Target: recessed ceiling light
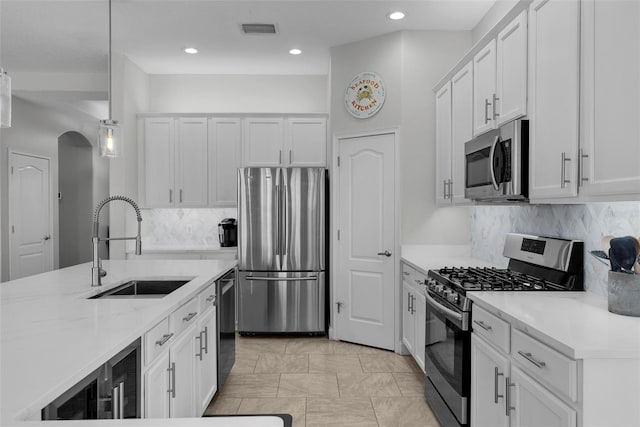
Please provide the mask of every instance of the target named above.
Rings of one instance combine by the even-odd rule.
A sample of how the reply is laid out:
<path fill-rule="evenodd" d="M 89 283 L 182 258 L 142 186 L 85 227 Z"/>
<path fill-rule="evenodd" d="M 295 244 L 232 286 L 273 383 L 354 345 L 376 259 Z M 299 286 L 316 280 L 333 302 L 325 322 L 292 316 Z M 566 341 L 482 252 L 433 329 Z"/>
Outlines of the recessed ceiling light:
<path fill-rule="evenodd" d="M 194 54 L 198 53 L 198 50 L 196 48 L 188 47 L 184 49 L 184 52 L 190 54 Z"/>
<path fill-rule="evenodd" d="M 388 18 L 392 20 L 400 20 L 404 18 L 405 16 L 405 14 L 403 12 L 397 11 L 388 14 Z"/>
<path fill-rule="evenodd" d="M 288 52 L 292 55 L 298 55 L 302 53 L 303 52 L 299 49 L 296 48 L 292 49 Z"/>

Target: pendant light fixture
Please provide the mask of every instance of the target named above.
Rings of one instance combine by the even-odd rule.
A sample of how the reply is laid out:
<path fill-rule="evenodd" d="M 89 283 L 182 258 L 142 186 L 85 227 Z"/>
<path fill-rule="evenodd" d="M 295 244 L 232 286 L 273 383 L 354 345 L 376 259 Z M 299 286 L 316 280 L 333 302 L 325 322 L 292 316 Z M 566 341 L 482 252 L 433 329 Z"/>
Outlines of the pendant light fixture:
<path fill-rule="evenodd" d="M 0 67 L 0 128 L 7 128 L 11 127 L 11 104 L 12 100 L 11 95 L 11 79 L 5 71 Z"/>
<path fill-rule="evenodd" d="M 121 130 L 117 121 L 112 119 L 112 39 L 111 35 L 112 27 L 111 21 L 112 15 L 111 7 L 112 1 L 108 0 L 108 8 L 109 12 L 108 23 L 108 96 L 108 120 L 101 120 L 98 132 L 98 139 L 100 155 L 104 157 L 117 157 L 121 140 Z"/>

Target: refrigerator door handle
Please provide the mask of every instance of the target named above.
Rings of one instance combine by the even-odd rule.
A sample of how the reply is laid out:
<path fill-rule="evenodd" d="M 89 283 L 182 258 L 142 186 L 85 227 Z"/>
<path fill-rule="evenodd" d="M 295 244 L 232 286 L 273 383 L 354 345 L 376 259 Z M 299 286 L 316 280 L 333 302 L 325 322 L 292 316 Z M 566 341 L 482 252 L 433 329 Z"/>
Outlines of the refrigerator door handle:
<path fill-rule="evenodd" d="M 252 281 L 263 281 L 270 282 L 291 281 L 315 281 L 319 278 L 317 276 L 297 277 L 257 277 L 247 276 L 245 280 Z"/>
<path fill-rule="evenodd" d="M 277 226 L 275 242 L 275 254 L 279 256 L 281 253 L 281 241 L 280 236 L 281 218 L 282 214 L 281 209 L 282 208 L 281 203 L 281 189 L 280 185 L 275 185 L 275 200 L 277 205 L 276 210 L 276 222 Z M 281 263 L 279 261 L 279 266 Z"/>

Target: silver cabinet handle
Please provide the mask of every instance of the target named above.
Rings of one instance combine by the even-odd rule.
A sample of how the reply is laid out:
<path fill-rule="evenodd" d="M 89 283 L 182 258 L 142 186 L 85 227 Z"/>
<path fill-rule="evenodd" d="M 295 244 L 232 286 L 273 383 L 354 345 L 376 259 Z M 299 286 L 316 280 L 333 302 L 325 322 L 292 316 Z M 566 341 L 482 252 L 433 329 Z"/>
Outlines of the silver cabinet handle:
<path fill-rule="evenodd" d="M 582 186 L 584 182 L 590 181 L 589 180 L 589 178 L 584 176 L 584 159 L 589 157 L 589 155 L 584 153 L 582 148 L 581 147 L 579 151 L 580 161 L 579 168 L 580 178 L 578 182 L 579 185 Z"/>
<path fill-rule="evenodd" d="M 448 198 L 447 191 L 447 180 L 443 180 L 443 198 L 446 200 Z"/>
<path fill-rule="evenodd" d="M 169 388 L 166 392 L 170 393 L 172 398 L 175 398 L 176 394 L 175 385 L 175 362 L 171 362 L 171 367 L 166 370 L 170 373 L 169 382 Z"/>
<path fill-rule="evenodd" d="M 415 300 L 416 300 L 415 296 L 412 295 L 411 298 L 411 314 L 414 314 L 415 312 Z"/>
<path fill-rule="evenodd" d="M 510 382 L 510 378 L 509 377 L 505 377 L 505 416 L 509 417 L 510 415 L 510 411 L 515 409 L 516 408 L 511 406 L 511 394 L 510 387 L 516 386 L 515 385 L 515 384 Z"/>
<path fill-rule="evenodd" d="M 479 326 L 483 329 L 488 331 L 493 329 L 492 328 L 490 325 L 486 325 L 483 321 L 478 321 L 474 320 L 473 323 L 478 325 Z"/>
<path fill-rule="evenodd" d="M 528 352 L 518 351 L 519 356 L 520 355 L 530 362 L 535 366 L 540 369 L 544 368 L 546 365 L 546 363 L 542 361 L 535 360 L 532 355 L 532 353 Z"/>
<path fill-rule="evenodd" d="M 410 275 L 410 272 L 405 271 L 404 270 L 403 275 L 408 276 Z"/>
<path fill-rule="evenodd" d="M 197 339 L 199 343 L 198 348 L 198 352 L 196 352 L 195 357 L 199 357 L 199 360 L 202 361 L 203 352 L 202 341 L 202 331 L 201 331 L 198 336 L 195 337 L 196 341 Z"/>
<path fill-rule="evenodd" d="M 279 150 L 279 164 L 282 164 L 282 150 Z"/>
<path fill-rule="evenodd" d="M 169 203 L 173 203 L 173 190 L 171 189 L 169 189 Z"/>
<path fill-rule="evenodd" d="M 488 123 L 490 119 L 488 115 L 488 108 L 491 104 L 488 99 L 485 99 L 485 106 L 484 110 L 485 116 L 485 123 L 483 124 L 487 124 Z"/>
<path fill-rule="evenodd" d="M 168 333 L 170 334 L 164 334 L 161 339 L 156 341 L 156 345 L 161 346 L 165 344 L 174 334 L 172 333 Z"/>
<path fill-rule="evenodd" d="M 393 254 L 388 250 L 383 251 L 385 252 L 378 252 L 377 255 L 383 256 L 383 255 L 387 257 L 389 257 Z"/>
<path fill-rule="evenodd" d="M 409 292 L 407 295 L 407 310 L 410 314 L 411 310 L 411 295 Z"/>
<path fill-rule="evenodd" d="M 214 301 L 215 297 L 215 295 L 210 295 L 210 296 L 206 298 L 206 302 L 210 302 Z"/>
<path fill-rule="evenodd" d="M 183 201 L 183 191 L 181 188 L 179 191 L 179 203 L 182 203 Z"/>
<path fill-rule="evenodd" d="M 420 284 L 418 285 L 422 285 L 423 283 L 422 281 L 418 279 L 414 279 L 415 283 Z"/>
<path fill-rule="evenodd" d="M 494 403 L 498 405 L 498 399 L 504 397 L 504 395 L 499 394 L 498 391 L 498 383 L 499 385 L 498 377 L 504 375 L 503 373 L 499 373 L 499 368 L 495 366 L 494 371 Z"/>
<path fill-rule="evenodd" d="M 565 152 L 561 152 L 561 188 L 565 188 L 567 184 L 571 182 L 571 181 L 566 179 L 566 162 L 572 161 L 571 160 L 571 159 L 567 157 Z"/>
<path fill-rule="evenodd" d="M 208 354 L 208 328 L 206 325 L 204 329 L 202 332 L 204 335 L 203 345 L 203 349 L 205 354 Z"/>
<path fill-rule="evenodd" d="M 497 113 L 497 101 L 499 101 L 501 99 L 497 97 L 495 93 L 493 95 L 493 117 L 492 117 L 494 121 L 497 119 L 495 118 L 501 114 Z"/>
<path fill-rule="evenodd" d="M 448 181 L 448 198 L 452 200 L 453 199 L 452 188 L 453 182 L 450 178 Z"/>
<path fill-rule="evenodd" d="M 183 321 L 188 322 L 194 318 L 197 314 L 197 312 L 190 312 L 187 316 L 183 318 Z"/>
<path fill-rule="evenodd" d="M 289 164 L 292 164 L 292 150 L 289 150 Z"/>

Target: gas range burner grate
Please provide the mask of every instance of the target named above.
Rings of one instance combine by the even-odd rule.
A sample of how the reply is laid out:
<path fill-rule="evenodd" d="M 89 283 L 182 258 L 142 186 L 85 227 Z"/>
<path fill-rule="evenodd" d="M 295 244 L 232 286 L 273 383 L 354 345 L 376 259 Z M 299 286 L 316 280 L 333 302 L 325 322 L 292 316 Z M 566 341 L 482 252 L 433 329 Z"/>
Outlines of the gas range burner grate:
<path fill-rule="evenodd" d="M 473 267 L 467 268 L 459 267 L 444 267 L 437 272 L 452 284 L 466 291 L 485 290 L 526 291 L 539 291 L 564 290 L 564 288 L 556 284 L 546 280 L 508 269 L 498 269 L 494 267 Z"/>

